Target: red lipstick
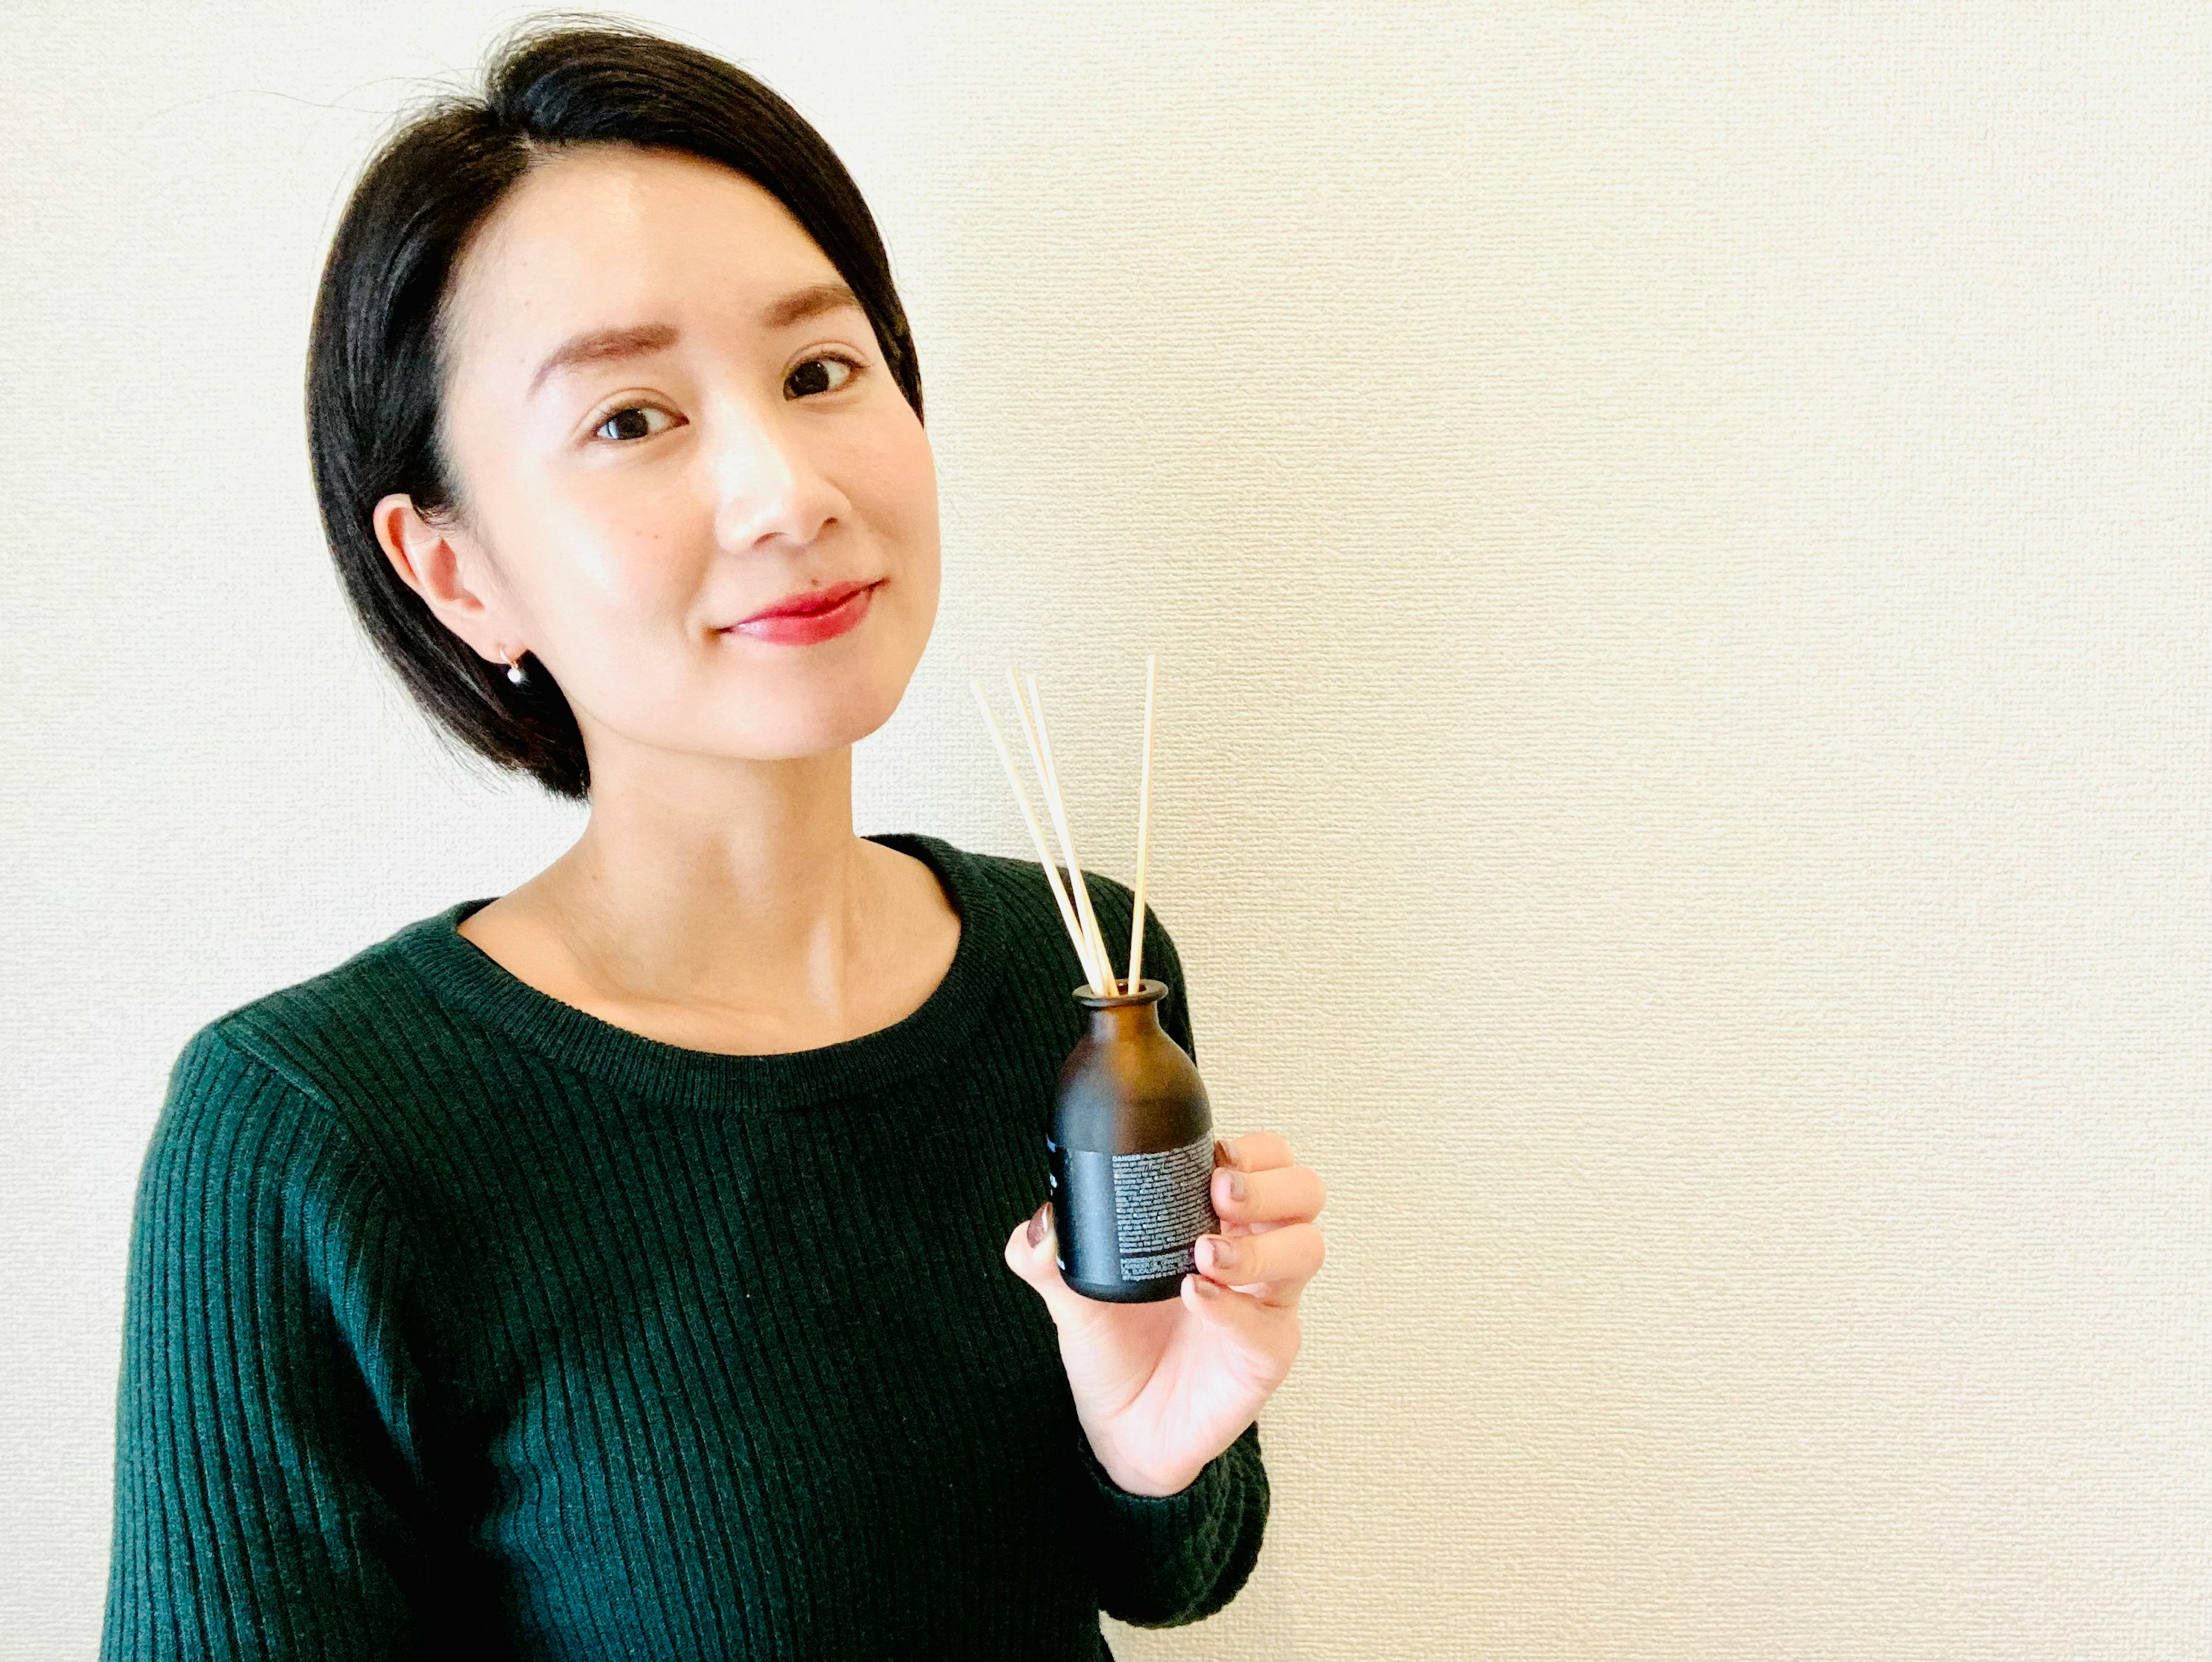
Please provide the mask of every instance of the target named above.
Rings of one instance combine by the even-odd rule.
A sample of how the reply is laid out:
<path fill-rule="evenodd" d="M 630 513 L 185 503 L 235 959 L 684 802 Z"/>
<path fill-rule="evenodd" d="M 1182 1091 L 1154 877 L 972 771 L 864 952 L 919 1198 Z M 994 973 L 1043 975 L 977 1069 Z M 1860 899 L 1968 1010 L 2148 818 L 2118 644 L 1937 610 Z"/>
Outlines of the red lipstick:
<path fill-rule="evenodd" d="M 866 617 L 879 580 L 874 583 L 846 582 L 798 593 L 727 628 L 754 638 L 776 644 L 806 645 L 833 638 L 854 628 Z"/>

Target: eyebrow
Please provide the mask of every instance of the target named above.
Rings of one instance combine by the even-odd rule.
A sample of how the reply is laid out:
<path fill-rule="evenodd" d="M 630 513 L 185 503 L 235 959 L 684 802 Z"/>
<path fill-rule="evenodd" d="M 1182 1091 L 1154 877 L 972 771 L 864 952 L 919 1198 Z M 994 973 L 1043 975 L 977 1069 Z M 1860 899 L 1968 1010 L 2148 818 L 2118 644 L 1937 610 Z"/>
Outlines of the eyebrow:
<path fill-rule="evenodd" d="M 678 333 L 675 326 L 661 323 L 585 332 L 565 341 L 543 361 L 533 375 L 527 393 L 532 396 L 544 381 L 558 372 L 587 363 L 632 357 L 665 349 L 676 342 Z"/>
<path fill-rule="evenodd" d="M 763 310 L 760 320 L 763 327 L 772 329 L 786 327 L 828 312 L 848 307 L 865 311 L 853 290 L 843 282 L 824 282 L 799 289 Z"/>
<path fill-rule="evenodd" d="M 557 373 L 587 363 L 629 358 L 665 350 L 675 344 L 680 334 L 674 326 L 657 323 L 583 332 L 562 343 L 539 364 L 531 380 L 528 393 L 533 395 L 544 382 Z M 802 287 L 772 303 L 760 314 L 760 326 L 771 330 L 786 328 L 823 314 L 848 307 L 865 311 L 853 290 L 842 282 L 828 282 Z"/>

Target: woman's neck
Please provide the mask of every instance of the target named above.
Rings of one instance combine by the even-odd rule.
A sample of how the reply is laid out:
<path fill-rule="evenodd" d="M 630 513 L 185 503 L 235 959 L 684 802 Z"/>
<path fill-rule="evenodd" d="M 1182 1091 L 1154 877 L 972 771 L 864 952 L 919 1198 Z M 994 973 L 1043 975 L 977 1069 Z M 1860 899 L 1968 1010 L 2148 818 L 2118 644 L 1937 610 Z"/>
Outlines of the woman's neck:
<path fill-rule="evenodd" d="M 915 1008 L 943 977 L 957 941 L 957 916 L 927 866 L 853 831 L 850 749 L 790 761 L 734 763 L 714 758 L 635 772 L 594 770 L 591 817 L 577 843 L 544 871 L 464 922 L 462 933 L 522 979 L 617 1024 L 696 1048 L 756 1052 L 803 1049 L 872 1031 Z"/>

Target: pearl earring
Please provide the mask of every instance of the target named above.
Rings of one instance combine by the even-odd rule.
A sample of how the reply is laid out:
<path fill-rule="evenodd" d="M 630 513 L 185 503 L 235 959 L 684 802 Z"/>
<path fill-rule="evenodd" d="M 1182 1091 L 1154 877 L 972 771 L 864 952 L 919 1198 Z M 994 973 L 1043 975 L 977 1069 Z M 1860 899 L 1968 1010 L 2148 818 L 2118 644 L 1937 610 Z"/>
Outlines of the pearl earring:
<path fill-rule="evenodd" d="M 520 659 L 527 649 L 523 648 L 507 660 L 507 677 L 513 685 L 519 688 L 527 687 L 528 683 L 526 673 L 520 666 Z"/>

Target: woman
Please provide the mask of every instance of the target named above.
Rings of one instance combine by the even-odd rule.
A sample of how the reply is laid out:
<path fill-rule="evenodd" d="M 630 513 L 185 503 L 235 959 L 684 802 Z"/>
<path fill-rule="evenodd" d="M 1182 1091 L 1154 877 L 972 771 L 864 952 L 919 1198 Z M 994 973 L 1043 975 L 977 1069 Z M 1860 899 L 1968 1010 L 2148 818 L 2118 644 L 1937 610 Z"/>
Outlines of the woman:
<path fill-rule="evenodd" d="M 1193 1622 L 1229 1602 L 1254 1565 L 1269 1502 L 1255 1416 L 1297 1354 L 1298 1293 L 1322 1263 L 1322 1181 L 1264 1130 L 1218 1148 L 1213 1201 L 1222 1221 L 1173 1302 L 1121 1306 L 1075 1295 L 1056 1269 L 1042 1140 L 1056 1068 L 1079 1032 L 1076 965 L 1040 869 L 916 834 L 854 835 L 850 746 L 890 715 L 924 648 L 939 598 L 939 527 L 915 351 L 871 216 L 822 138 L 768 89 L 720 60 L 635 31 L 572 28 L 522 35 L 495 63 L 484 100 L 441 106 L 386 144 L 350 198 L 322 279 L 309 361 L 311 448 L 325 523 L 350 601 L 413 693 L 459 740 L 591 807 L 576 845 L 509 895 L 450 905 L 322 974 L 211 1021 L 179 1057 L 141 1182 L 125 1339 L 106 1656 L 1103 1657 L 1099 1610 L 1144 1625 Z M 1166 1028 L 1192 1048 L 1175 944 L 1148 915 L 1145 965 L 1170 986 Z M 1093 900 L 1109 941 L 1131 923 L 1129 889 L 1094 876 Z"/>

